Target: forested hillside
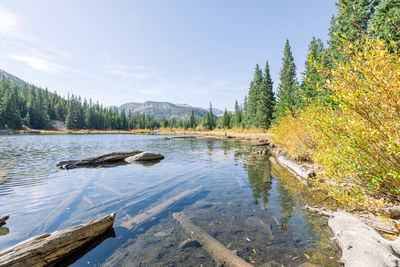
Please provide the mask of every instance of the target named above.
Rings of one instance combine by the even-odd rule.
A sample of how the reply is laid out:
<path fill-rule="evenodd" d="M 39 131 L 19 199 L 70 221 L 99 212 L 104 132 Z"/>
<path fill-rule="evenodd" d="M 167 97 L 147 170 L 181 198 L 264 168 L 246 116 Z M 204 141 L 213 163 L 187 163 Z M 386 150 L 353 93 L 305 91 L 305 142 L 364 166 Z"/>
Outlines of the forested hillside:
<path fill-rule="evenodd" d="M 68 129 L 111 130 L 154 129 L 161 127 L 178 128 L 194 128 L 200 124 L 202 118 L 208 117 L 208 112 L 204 109 L 187 106 L 180 106 L 165 102 L 148 102 L 144 105 L 138 103 L 135 110 L 129 103 L 120 107 L 105 107 L 97 102 L 96 104 L 91 100 L 82 99 L 78 96 L 72 95 L 65 98 L 43 89 L 27 83 L 13 75 L 0 70 L 0 128 L 16 129 L 17 130 L 25 128 L 38 129 L 51 129 L 51 120 L 63 121 Z M 141 110 L 137 107 L 148 107 Z M 165 107 L 160 109 L 160 105 Z M 213 118 L 216 118 L 213 113 Z"/>
<path fill-rule="evenodd" d="M 50 129 L 50 120 L 57 120 L 65 122 L 67 129 L 85 129 L 108 130 L 152 129 L 157 128 L 161 125 L 152 115 L 120 112 L 117 107 L 104 107 L 98 103 L 94 103 L 73 95 L 67 97 L 66 99 L 56 94 L 29 84 L 14 76 L 1 70 L 0 93 L 0 128 L 17 129 L 22 129 L 26 127 L 34 129 Z M 174 123 L 178 124 L 178 120 Z"/>

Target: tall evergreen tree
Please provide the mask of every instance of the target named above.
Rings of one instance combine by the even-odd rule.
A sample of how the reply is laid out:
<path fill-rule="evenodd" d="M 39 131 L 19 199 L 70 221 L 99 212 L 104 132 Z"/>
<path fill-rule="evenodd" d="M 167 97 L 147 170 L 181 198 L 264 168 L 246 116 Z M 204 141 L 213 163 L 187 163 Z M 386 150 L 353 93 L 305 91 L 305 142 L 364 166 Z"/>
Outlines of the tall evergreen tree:
<path fill-rule="evenodd" d="M 254 75 L 253 79 L 250 85 L 248 96 L 248 100 L 246 106 L 245 122 L 247 126 L 259 126 L 259 123 L 257 121 L 257 107 L 259 99 L 260 92 L 260 88 L 263 80 L 263 76 L 262 71 L 259 67 L 258 63 L 255 68 Z"/>
<path fill-rule="evenodd" d="M 189 119 L 189 128 L 193 128 L 192 129 L 196 128 L 197 124 L 196 126 L 196 121 L 195 117 L 194 112 L 192 109 L 191 112 Z"/>
<path fill-rule="evenodd" d="M 240 127 L 242 126 L 243 112 L 240 106 L 239 105 L 237 100 L 236 99 L 234 109 L 234 113 L 230 121 L 230 127 Z"/>
<path fill-rule="evenodd" d="M 375 14 L 372 18 L 370 24 L 368 31 L 370 35 L 374 37 L 378 37 L 384 39 L 388 42 L 393 41 L 397 43 L 397 48 L 400 52 L 400 0 L 383 0 L 376 9 Z"/>
<path fill-rule="evenodd" d="M 270 74 L 270 70 L 268 61 L 267 61 L 262 82 L 259 91 L 259 96 L 257 104 L 256 115 L 257 126 L 258 125 L 265 129 L 269 128 L 270 125 L 273 118 L 273 113 L 275 102 L 275 98 L 273 90 L 273 82 Z"/>
<path fill-rule="evenodd" d="M 292 54 L 290 45 L 288 40 L 286 40 L 284 51 L 284 55 L 282 59 L 283 64 L 280 73 L 280 82 L 278 86 L 278 90 L 277 95 L 278 99 L 275 108 L 275 117 L 278 118 L 283 116 L 288 108 L 290 112 L 294 113 L 296 107 L 300 101 L 299 87 L 298 82 L 296 76 L 296 68 Z"/>
<path fill-rule="evenodd" d="M 332 17 L 331 26 L 329 34 L 330 37 L 329 44 L 334 59 L 340 61 L 344 60 L 342 53 L 340 52 L 340 48 L 343 44 L 342 40 L 346 40 L 350 42 L 354 42 L 363 38 L 363 33 L 366 35 L 370 20 L 374 14 L 376 5 L 377 6 L 381 0 L 339 0 L 336 4 L 338 11 L 338 15 Z"/>
<path fill-rule="evenodd" d="M 324 88 L 324 84 L 327 77 L 323 70 L 327 69 L 330 64 L 328 54 L 321 39 L 313 37 L 313 38 L 310 44 L 307 56 L 307 60 L 305 63 L 305 70 L 303 74 L 303 80 L 301 85 L 302 105 L 304 108 L 309 101 L 315 101 L 320 98 L 327 95 L 328 92 Z"/>

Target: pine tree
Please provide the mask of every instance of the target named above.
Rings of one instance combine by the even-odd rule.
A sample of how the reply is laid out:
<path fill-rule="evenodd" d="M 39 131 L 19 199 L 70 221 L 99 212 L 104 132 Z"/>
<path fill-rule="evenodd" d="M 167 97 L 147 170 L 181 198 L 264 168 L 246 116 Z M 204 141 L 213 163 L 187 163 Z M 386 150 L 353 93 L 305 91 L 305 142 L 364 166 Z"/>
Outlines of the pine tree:
<path fill-rule="evenodd" d="M 330 30 L 329 34 L 330 38 L 329 43 L 333 58 L 339 62 L 345 59 L 340 51 L 340 48 L 343 44 L 343 39 L 352 42 L 363 39 L 363 35 L 367 33 L 370 20 L 374 14 L 376 5 L 377 6 L 381 0 L 340 0 L 336 4 L 338 11 L 337 17 L 333 16 L 332 18 Z"/>
<path fill-rule="evenodd" d="M 17 93 L 17 88 L 15 88 L 7 90 L 6 96 L 4 97 L 2 105 L 4 105 L 4 114 L 3 116 L 6 122 L 6 124 L 7 128 L 14 129 L 21 129 L 22 127 L 22 121 L 19 110 L 18 111 L 17 99 L 18 91 Z"/>
<path fill-rule="evenodd" d="M 192 129 L 196 128 L 197 124 L 196 126 L 196 121 L 195 117 L 194 112 L 192 109 L 191 112 L 189 119 L 189 128 L 193 128 Z"/>
<path fill-rule="evenodd" d="M 284 55 L 282 59 L 283 64 L 280 73 L 280 82 L 278 86 L 278 92 L 277 94 L 278 100 L 275 106 L 275 118 L 279 118 L 285 115 L 286 110 L 289 109 L 290 112 L 294 113 L 295 110 L 300 101 L 299 87 L 298 82 L 296 76 L 296 68 L 292 54 L 290 45 L 288 40 L 286 40 L 284 51 Z"/>
<path fill-rule="evenodd" d="M 236 99 L 234 109 L 234 113 L 230 121 L 230 127 L 241 127 L 241 125 L 243 117 L 243 112 L 239 105 L 237 100 Z"/>
<path fill-rule="evenodd" d="M 313 37 L 313 38 L 309 46 L 309 50 L 307 56 L 307 60 L 305 64 L 305 71 L 303 74 L 303 80 L 301 85 L 302 105 L 304 108 L 311 100 L 312 102 L 323 99 L 321 98 L 325 96 L 329 93 L 324 88 L 324 84 L 327 77 L 323 70 L 328 69 L 330 64 L 328 56 L 327 51 L 324 47 L 322 40 L 318 38 Z"/>
<path fill-rule="evenodd" d="M 391 40 L 397 43 L 397 48 L 400 52 L 400 0 L 383 0 L 377 7 L 374 16 L 372 17 L 368 31 L 371 36 L 380 38 L 381 39 L 385 39 L 389 43 Z"/>
<path fill-rule="evenodd" d="M 272 79 L 270 74 L 270 70 L 268 61 L 267 61 L 263 78 L 262 83 L 259 89 L 259 98 L 257 103 L 256 118 L 258 125 L 265 129 L 269 128 L 270 125 L 273 118 L 273 113 L 275 102 L 275 98 L 273 90 L 273 84 Z"/>
<path fill-rule="evenodd" d="M 208 113 L 205 116 L 203 120 L 203 124 L 204 128 L 209 129 L 207 130 L 212 130 L 216 127 L 216 123 L 214 115 L 213 116 L 212 105 L 210 101 L 210 105 Z"/>
<path fill-rule="evenodd" d="M 229 113 L 225 107 L 225 109 L 223 115 L 221 118 L 221 127 L 224 128 L 229 128 L 230 124 L 231 116 L 230 111 Z"/>
<path fill-rule="evenodd" d="M 254 76 L 252 81 L 250 85 L 248 96 L 248 100 L 246 104 L 246 109 L 245 120 L 246 126 L 259 126 L 259 124 L 257 120 L 257 107 L 259 99 L 260 92 L 260 87 L 262 83 L 263 79 L 263 75 L 261 69 L 260 70 L 258 63 L 255 68 Z"/>

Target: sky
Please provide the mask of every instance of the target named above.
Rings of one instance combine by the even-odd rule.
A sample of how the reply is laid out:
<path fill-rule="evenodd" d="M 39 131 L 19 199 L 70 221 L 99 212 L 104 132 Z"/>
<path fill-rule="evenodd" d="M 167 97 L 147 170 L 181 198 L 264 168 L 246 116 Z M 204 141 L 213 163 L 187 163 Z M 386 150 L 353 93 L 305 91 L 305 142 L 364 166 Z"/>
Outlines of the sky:
<path fill-rule="evenodd" d="M 0 0 L 0 68 L 28 82 L 62 95 L 75 94 L 98 101 L 106 106 L 121 105 L 128 102 L 164 101 L 208 108 L 210 101 L 216 108 L 232 110 L 235 99 L 241 103 L 248 90 L 257 63 L 263 68 L 268 59 L 275 89 L 278 83 L 285 40 L 289 38 L 300 80 L 303 71 L 309 43 L 314 36 L 327 40 L 331 17 L 336 11 L 334 0 L 199 0 L 117 0 L 113 1 L 99 0 L 17 0 Z"/>

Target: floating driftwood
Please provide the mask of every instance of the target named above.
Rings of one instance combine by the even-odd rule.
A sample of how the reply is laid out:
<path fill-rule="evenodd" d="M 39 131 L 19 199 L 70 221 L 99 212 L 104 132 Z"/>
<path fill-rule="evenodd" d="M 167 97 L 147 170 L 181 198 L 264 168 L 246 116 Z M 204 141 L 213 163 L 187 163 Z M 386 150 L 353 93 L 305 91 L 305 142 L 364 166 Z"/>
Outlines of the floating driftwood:
<path fill-rule="evenodd" d="M 6 221 L 7 221 L 9 217 L 8 213 L 7 215 L 4 215 L 0 217 L 0 226 L 4 225 L 5 223 L 6 225 Z"/>
<path fill-rule="evenodd" d="M 217 263 L 219 265 L 228 266 L 253 266 L 236 255 L 235 253 L 227 248 L 218 241 L 197 226 L 192 223 L 188 217 L 187 217 L 182 213 L 173 213 L 173 217 L 178 221 L 186 232 L 190 235 L 192 239 L 199 241 L 202 246 L 207 250 Z"/>
<path fill-rule="evenodd" d="M 56 263 L 86 244 L 90 242 L 98 236 L 103 234 L 111 228 L 114 222 L 115 216 L 115 212 L 109 215 L 94 221 L 68 228 L 64 230 L 54 232 L 50 234 L 46 233 L 23 241 L 12 247 L 0 252 L 0 266 L 42 266 Z"/>
<path fill-rule="evenodd" d="M 143 152 L 144 151 L 140 151 L 136 150 L 135 151 L 125 152 L 115 152 L 87 158 L 79 160 L 76 160 L 62 161 L 57 164 L 57 167 L 61 169 L 68 169 L 89 166 L 94 166 L 104 164 L 114 163 L 118 162 L 122 162 L 125 158 L 133 156 Z"/>
<path fill-rule="evenodd" d="M 122 223 L 121 226 L 126 228 L 130 230 L 134 228 L 138 228 L 139 226 L 143 224 L 151 221 L 157 216 L 161 213 L 165 211 L 168 207 L 183 199 L 192 195 L 197 192 L 201 189 L 201 187 L 197 187 L 197 188 L 189 190 L 184 191 L 177 195 L 152 208 L 147 211 L 136 216 Z"/>
<path fill-rule="evenodd" d="M 354 215 L 343 211 L 334 212 L 332 217 L 329 219 L 328 224 L 334 235 L 333 239 L 342 250 L 342 260 L 347 267 L 358 266 L 399 266 L 400 258 L 397 257 L 400 255 L 400 239 L 393 241 L 385 239 L 377 232 Z"/>

